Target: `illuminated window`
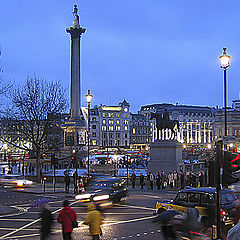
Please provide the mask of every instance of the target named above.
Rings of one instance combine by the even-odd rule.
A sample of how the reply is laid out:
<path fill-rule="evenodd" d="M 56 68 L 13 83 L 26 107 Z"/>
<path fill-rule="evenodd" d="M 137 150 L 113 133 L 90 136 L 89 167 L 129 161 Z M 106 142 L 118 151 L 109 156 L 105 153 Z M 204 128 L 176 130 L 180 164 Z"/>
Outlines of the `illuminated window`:
<path fill-rule="evenodd" d="M 114 124 L 114 121 L 113 120 L 109 120 L 109 124 L 112 125 Z"/>
<path fill-rule="evenodd" d="M 135 128 L 133 128 L 133 134 L 137 133 L 136 132 Z"/>
<path fill-rule="evenodd" d="M 114 126 L 109 126 L 109 131 L 113 131 L 114 130 Z"/>
<path fill-rule="evenodd" d="M 120 126 L 116 126 L 116 130 L 119 131 L 121 130 L 121 127 Z"/>
<path fill-rule="evenodd" d="M 128 125 L 129 122 L 126 120 L 124 120 L 124 124 Z"/>
<path fill-rule="evenodd" d="M 106 120 L 104 119 L 103 118 L 102 124 L 106 124 Z"/>
<path fill-rule="evenodd" d="M 92 132 L 92 137 L 96 137 L 96 132 Z"/>
<path fill-rule="evenodd" d="M 125 129 L 126 132 L 128 130 L 128 126 L 125 126 L 124 130 Z"/>
<path fill-rule="evenodd" d="M 102 117 L 105 117 L 105 113 L 101 114 L 104 116 Z"/>
<path fill-rule="evenodd" d="M 107 130 L 107 127 L 106 126 L 102 126 L 102 130 L 105 131 Z"/>
<path fill-rule="evenodd" d="M 117 113 L 116 116 L 118 119 L 120 117 L 119 113 Z"/>
<path fill-rule="evenodd" d="M 125 118 L 128 118 L 128 116 L 129 115 L 125 114 Z"/>
<path fill-rule="evenodd" d="M 116 124 L 120 124 L 120 120 L 116 120 Z"/>
<path fill-rule="evenodd" d="M 108 113 L 109 118 L 110 117 L 114 117 L 114 113 Z"/>
<path fill-rule="evenodd" d="M 94 146 L 97 145 L 97 141 L 96 140 L 92 140 L 92 143 Z"/>

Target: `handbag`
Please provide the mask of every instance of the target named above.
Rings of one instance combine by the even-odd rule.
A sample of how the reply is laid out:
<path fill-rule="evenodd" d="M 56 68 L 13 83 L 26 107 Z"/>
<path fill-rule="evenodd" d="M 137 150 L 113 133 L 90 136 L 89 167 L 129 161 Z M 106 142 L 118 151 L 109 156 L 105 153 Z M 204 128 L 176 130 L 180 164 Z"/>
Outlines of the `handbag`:
<path fill-rule="evenodd" d="M 72 220 L 72 218 L 68 215 L 70 214 L 66 213 L 70 220 L 71 220 L 72 224 L 72 228 L 74 228 L 78 227 L 78 222 L 76 220 Z"/>

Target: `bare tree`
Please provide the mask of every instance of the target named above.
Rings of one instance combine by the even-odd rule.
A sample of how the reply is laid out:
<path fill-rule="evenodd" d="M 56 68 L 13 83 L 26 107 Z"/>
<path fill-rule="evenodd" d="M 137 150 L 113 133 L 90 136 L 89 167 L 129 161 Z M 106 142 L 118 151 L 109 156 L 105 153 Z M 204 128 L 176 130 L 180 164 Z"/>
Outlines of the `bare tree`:
<path fill-rule="evenodd" d="M 31 151 L 35 153 L 37 168 L 37 176 L 39 182 L 40 180 L 40 172 L 41 166 L 40 157 L 43 153 L 53 149 L 58 148 L 61 143 L 60 140 L 56 141 L 48 141 L 52 129 L 61 126 L 56 126 L 53 121 L 54 117 L 64 112 L 67 106 L 66 91 L 64 90 L 59 82 L 49 82 L 36 76 L 27 78 L 24 84 L 25 85 L 14 88 L 9 95 L 11 101 L 11 105 L 3 115 L 1 121 L 1 128 L 2 132 L 0 136 L 2 140 L 13 146 L 24 150 Z"/>

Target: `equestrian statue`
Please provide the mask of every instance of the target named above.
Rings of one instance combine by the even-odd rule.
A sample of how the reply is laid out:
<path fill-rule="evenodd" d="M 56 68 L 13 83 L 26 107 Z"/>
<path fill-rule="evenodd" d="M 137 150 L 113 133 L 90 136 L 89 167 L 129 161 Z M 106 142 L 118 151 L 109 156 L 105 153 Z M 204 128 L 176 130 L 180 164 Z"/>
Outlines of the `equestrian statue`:
<path fill-rule="evenodd" d="M 180 129 L 179 121 L 177 120 L 170 120 L 169 113 L 166 108 L 163 114 L 159 113 L 151 113 L 150 117 L 150 121 L 151 120 L 155 118 L 156 119 L 157 137 L 157 141 L 159 138 L 159 131 L 165 130 L 165 131 L 169 129 L 170 131 L 171 129 L 171 135 L 170 139 L 172 140 L 176 140 L 177 138 L 177 133 Z"/>

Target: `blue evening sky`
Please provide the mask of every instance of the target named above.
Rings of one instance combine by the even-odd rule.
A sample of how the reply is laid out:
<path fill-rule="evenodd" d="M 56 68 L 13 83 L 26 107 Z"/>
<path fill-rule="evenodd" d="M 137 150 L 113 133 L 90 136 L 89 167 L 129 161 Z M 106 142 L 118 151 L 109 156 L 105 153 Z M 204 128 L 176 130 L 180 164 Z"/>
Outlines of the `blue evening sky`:
<path fill-rule="evenodd" d="M 222 48 L 226 47 L 232 58 L 231 65 L 228 72 L 228 84 L 229 88 L 228 103 L 239 98 L 240 54 L 240 2 L 236 0 L 225 1 L 219 0 L 174 0 L 170 1 L 156 0 L 87 0 L 83 1 L 63 0 L 15 0 L 7 1 L 1 0 L 0 5 L 0 46 L 2 53 L 0 64 L 3 69 L 2 78 L 17 83 L 22 83 L 28 75 L 35 75 L 52 80 L 58 80 L 62 82 L 65 88 L 69 89 L 70 81 L 70 37 L 64 29 L 72 25 L 73 17 L 72 13 L 74 4 L 78 5 L 81 25 L 86 28 L 86 33 L 82 35 L 81 46 L 81 64 L 82 106 L 86 106 L 84 96 L 89 88 L 94 96 L 92 105 L 107 104 L 116 105 L 125 98 L 130 103 L 132 112 L 137 112 L 142 105 L 157 103 L 175 103 L 191 105 L 214 106 L 223 106 L 223 73 L 219 66 L 219 57 L 222 53 Z"/>

